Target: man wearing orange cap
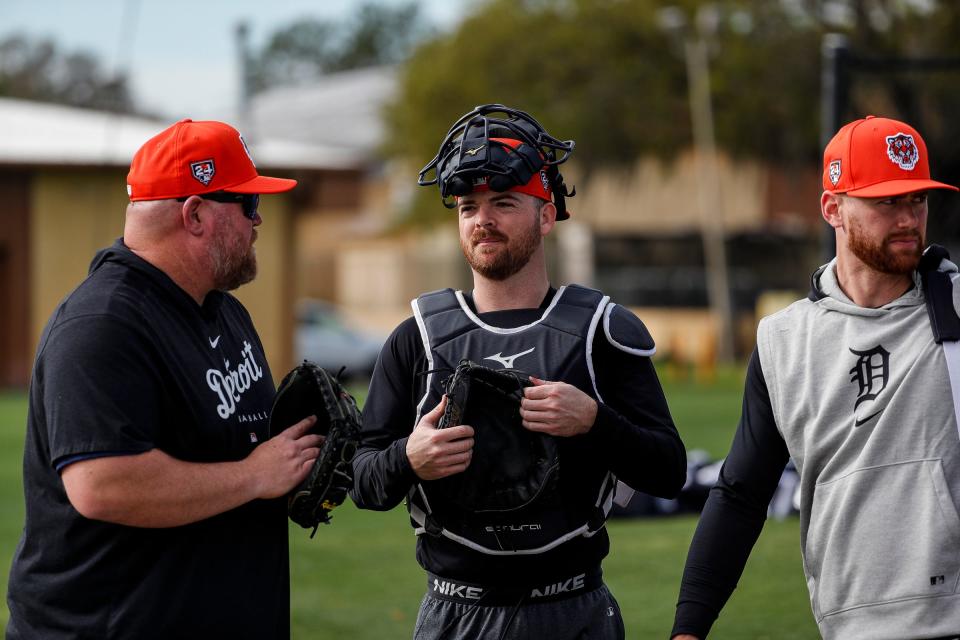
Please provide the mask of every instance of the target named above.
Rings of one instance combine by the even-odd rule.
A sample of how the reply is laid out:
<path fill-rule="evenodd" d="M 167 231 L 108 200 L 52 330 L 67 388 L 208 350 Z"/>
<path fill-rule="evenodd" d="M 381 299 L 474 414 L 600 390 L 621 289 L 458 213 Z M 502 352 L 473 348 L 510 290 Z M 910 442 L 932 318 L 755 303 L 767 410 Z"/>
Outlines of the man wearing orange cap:
<path fill-rule="evenodd" d="M 845 125 L 825 148 L 821 215 L 835 229 L 837 256 L 813 274 L 810 296 L 759 322 L 756 349 L 748 366 L 741 420 L 729 454 L 703 512 L 687 558 L 673 631 L 675 639 L 704 638 L 736 584 L 762 527 L 768 506 L 788 457 L 793 460 L 800 475 L 799 496 L 802 554 L 814 617 L 824 638 L 886 640 L 953 638 L 960 636 L 960 419 L 960 319 L 958 315 L 957 268 L 935 244 L 924 252 L 928 190 L 957 188 L 931 180 L 925 143 L 914 127 L 888 118 L 868 117 Z"/>
<path fill-rule="evenodd" d="M 240 133 L 224 123 L 182 120 L 146 142 L 134 156 L 128 176 L 129 203 L 123 237 L 94 257 L 88 277 L 59 305 L 43 332 L 32 377 L 24 461 L 26 524 L 9 573 L 7 638 L 289 638 L 289 582 L 285 493 L 307 476 L 322 438 L 307 433 L 315 418 L 308 418 L 271 438 L 267 422 L 275 388 L 259 337 L 245 308 L 228 292 L 255 278 L 259 194 L 289 191 L 296 181 L 259 176 Z"/>
<path fill-rule="evenodd" d="M 573 149 L 573 142 L 554 139 L 527 113 L 499 105 L 484 105 L 465 115 L 450 129 L 437 157 L 421 172 L 420 184 L 439 184 L 443 199 L 458 213 L 460 245 L 473 275 L 473 291 L 440 290 L 420 296 L 412 303 L 414 315 L 396 329 L 383 348 L 373 375 L 363 417 L 363 442 L 355 460 L 354 501 L 362 508 L 389 510 L 406 497 L 417 536 L 417 559 L 427 573 L 427 588 L 413 636 L 420 640 L 495 638 L 624 638 L 623 623 L 617 603 L 602 581 L 601 562 L 610 550 L 604 523 L 619 479 L 631 487 L 662 497 L 676 496 L 685 480 L 685 453 L 652 365 L 653 341 L 640 319 L 596 290 L 574 285 L 553 288 L 546 272 L 544 240 L 558 221 L 569 217 L 564 200 L 570 195 L 557 168 Z M 464 358 L 494 369 L 513 369 L 518 379 L 529 380 L 518 409 L 526 432 L 517 439 L 548 438 L 558 448 L 559 483 L 544 483 L 531 501 L 512 509 L 470 510 L 445 497 L 444 488 L 479 467 L 497 476 L 502 468 L 524 467 L 511 448 L 489 452 L 481 425 L 437 426 L 447 404 L 442 382 Z"/>

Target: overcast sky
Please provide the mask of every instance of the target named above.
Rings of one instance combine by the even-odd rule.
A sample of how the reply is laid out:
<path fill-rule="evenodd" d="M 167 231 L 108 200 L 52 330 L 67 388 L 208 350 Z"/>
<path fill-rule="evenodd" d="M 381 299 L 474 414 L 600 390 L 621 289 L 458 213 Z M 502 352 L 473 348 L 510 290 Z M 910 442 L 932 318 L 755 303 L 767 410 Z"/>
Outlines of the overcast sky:
<path fill-rule="evenodd" d="M 0 38 L 15 32 L 54 39 L 61 51 L 85 50 L 96 54 L 104 68 L 127 72 L 136 103 L 144 108 L 171 118 L 190 117 L 197 119 L 231 119 L 235 113 L 239 81 L 235 27 L 242 20 L 249 24 L 251 45 L 258 46 L 274 31 L 302 17 L 344 20 L 361 1 L 353 0 L 0 0 Z M 465 10 L 479 0 L 420 0 L 423 14 L 439 28 L 449 28 L 457 23 Z M 404 0 L 377 0 L 386 4 L 402 4 Z"/>

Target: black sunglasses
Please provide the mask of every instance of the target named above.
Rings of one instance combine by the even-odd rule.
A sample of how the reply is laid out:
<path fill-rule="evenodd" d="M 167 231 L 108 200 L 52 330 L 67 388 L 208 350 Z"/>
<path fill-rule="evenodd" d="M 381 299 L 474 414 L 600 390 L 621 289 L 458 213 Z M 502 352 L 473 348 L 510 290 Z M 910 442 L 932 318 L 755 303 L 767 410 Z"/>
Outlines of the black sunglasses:
<path fill-rule="evenodd" d="M 200 198 L 223 203 L 240 203 L 242 206 L 242 211 L 244 216 L 251 220 L 255 220 L 258 214 L 259 194 L 245 194 L 222 191 L 210 192 L 212 193 L 196 194 Z M 189 196 L 185 197 L 177 198 L 177 201 L 182 202 L 186 201 Z"/>

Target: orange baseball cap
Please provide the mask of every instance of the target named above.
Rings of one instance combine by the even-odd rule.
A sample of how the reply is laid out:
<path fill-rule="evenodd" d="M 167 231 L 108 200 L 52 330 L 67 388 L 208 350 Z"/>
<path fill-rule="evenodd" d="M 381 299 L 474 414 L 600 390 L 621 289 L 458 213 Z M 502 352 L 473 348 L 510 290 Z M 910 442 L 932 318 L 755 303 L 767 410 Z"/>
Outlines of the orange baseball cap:
<path fill-rule="evenodd" d="M 958 191 L 957 187 L 931 180 L 926 145 L 919 133 L 908 124 L 895 120 L 871 115 L 847 124 L 840 129 L 826 147 L 823 160 L 823 188 L 827 191 L 859 197 L 880 197 L 895 196 L 928 189 L 947 189 Z"/>
<path fill-rule="evenodd" d="M 286 192 L 296 186 L 297 180 L 262 176 L 258 175 L 256 168 L 243 137 L 234 127 L 218 121 L 196 121 L 183 119 L 147 141 L 134 155 L 127 178 L 127 190 L 130 201 L 170 199 L 219 191 L 256 194 Z"/>

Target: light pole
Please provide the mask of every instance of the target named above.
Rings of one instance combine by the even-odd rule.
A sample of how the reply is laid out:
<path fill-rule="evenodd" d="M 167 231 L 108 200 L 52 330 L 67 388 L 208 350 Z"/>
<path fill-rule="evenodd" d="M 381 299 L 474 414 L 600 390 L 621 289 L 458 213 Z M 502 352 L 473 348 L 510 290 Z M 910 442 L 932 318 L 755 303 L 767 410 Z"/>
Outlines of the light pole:
<path fill-rule="evenodd" d="M 238 78 L 239 84 L 237 98 L 237 115 L 238 127 L 249 141 L 257 137 L 252 126 L 250 115 L 250 103 L 253 92 L 251 73 L 251 65 L 249 43 L 249 26 L 245 21 L 241 21 L 236 24 L 234 33 L 237 50 L 237 55 L 239 70 Z"/>
<path fill-rule="evenodd" d="M 696 33 L 691 33 L 682 10 L 676 7 L 663 8 L 658 15 L 658 22 L 663 30 L 682 40 L 688 80 L 688 89 L 696 162 L 701 179 L 698 183 L 698 197 L 700 228 L 706 268 L 706 281 L 709 305 L 717 324 L 717 361 L 726 364 L 733 362 L 734 356 L 733 321 L 726 254 L 723 214 L 710 91 L 710 81 L 706 35 L 715 30 L 719 14 L 714 6 L 707 4 L 698 9 Z"/>

